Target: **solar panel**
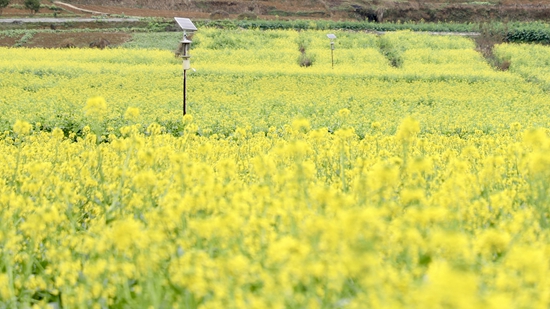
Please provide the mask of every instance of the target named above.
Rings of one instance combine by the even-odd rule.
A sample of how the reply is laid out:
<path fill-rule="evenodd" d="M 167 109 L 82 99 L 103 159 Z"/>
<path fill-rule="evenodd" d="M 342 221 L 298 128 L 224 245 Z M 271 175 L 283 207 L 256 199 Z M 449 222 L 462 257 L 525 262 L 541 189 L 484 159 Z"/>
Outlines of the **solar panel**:
<path fill-rule="evenodd" d="M 182 30 L 187 31 L 197 31 L 197 29 L 194 24 L 193 24 L 189 18 L 183 18 L 175 17 L 175 19 L 178 24 Z"/>
<path fill-rule="evenodd" d="M 336 39 L 336 36 L 333 34 L 327 34 L 327 37 L 330 39 Z"/>

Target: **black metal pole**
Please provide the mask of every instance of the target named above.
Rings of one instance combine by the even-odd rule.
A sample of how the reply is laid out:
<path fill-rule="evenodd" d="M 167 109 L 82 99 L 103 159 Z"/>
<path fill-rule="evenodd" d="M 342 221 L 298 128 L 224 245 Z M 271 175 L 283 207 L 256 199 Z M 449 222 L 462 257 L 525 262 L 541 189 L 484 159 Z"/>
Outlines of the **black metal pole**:
<path fill-rule="evenodd" d="M 331 48 L 331 56 L 332 70 L 334 67 L 333 52 L 333 50 L 335 49 Z"/>
<path fill-rule="evenodd" d="M 186 114 L 186 71 L 188 71 L 184 69 L 183 74 L 184 74 L 183 77 L 183 116 L 187 115 Z"/>

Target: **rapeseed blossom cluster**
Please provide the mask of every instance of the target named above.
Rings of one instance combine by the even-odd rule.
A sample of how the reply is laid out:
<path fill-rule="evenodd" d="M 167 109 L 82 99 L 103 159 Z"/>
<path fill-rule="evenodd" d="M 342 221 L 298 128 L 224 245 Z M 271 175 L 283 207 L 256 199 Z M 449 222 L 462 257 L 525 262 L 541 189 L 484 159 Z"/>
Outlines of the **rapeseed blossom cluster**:
<path fill-rule="evenodd" d="M 550 50 L 544 46 L 539 45 L 519 44 L 501 44 L 495 47 L 495 54 L 501 63 L 508 63 L 510 71 L 520 75 L 527 80 L 540 84 L 544 90 L 550 89 L 550 79 L 548 74 L 550 70 L 548 67 L 550 63 Z"/>
<path fill-rule="evenodd" d="M 477 131 L 494 132 L 513 123 L 522 127 L 543 126 L 550 122 L 546 90 L 515 71 L 515 63 L 508 72 L 494 71 L 475 50 L 472 40 L 459 37 L 452 38 L 407 32 L 388 33 L 384 36 L 338 31 L 334 53 L 335 65 L 332 70 L 330 47 L 325 31 L 297 31 L 223 30 L 206 28 L 196 33 L 193 38 L 192 65 L 197 71 L 188 73 L 187 102 L 188 113 L 194 115 L 200 134 L 230 135 L 239 127 L 251 126 L 251 133 L 268 132 L 270 127 L 282 128 L 297 117 L 309 118 L 312 128 L 326 127 L 333 132 L 343 125 L 353 127 L 360 137 L 380 131 L 390 134 L 396 130 L 402 119 L 412 115 L 419 122 L 423 131 L 462 135 L 473 134 Z M 111 49 L 102 51 L 66 49 L 54 50 L 0 48 L 0 109 L 0 131 L 9 130 L 17 119 L 25 120 L 36 127 L 36 123 L 49 130 L 58 127 L 65 131 L 81 132 L 85 125 L 105 137 L 115 129 L 130 124 L 124 114 L 131 108 L 138 108 L 139 115 L 130 118 L 147 126 L 155 122 L 165 127 L 167 132 L 177 135 L 181 133 L 182 78 L 181 61 L 168 50 L 141 50 Z M 91 119 L 85 109 L 88 98 L 104 97 L 108 112 L 100 119 Z M 307 68 L 300 67 L 296 60 L 300 54 L 298 41 L 308 43 L 307 51 L 316 54 L 314 65 Z M 393 67 L 380 47 L 382 41 L 398 49 L 402 62 L 401 67 Z M 337 111 L 348 109 L 350 114 L 343 118 Z M 503 109 L 493 109 L 495 102 L 501 102 Z"/>
<path fill-rule="evenodd" d="M 105 99 L 101 97 L 94 97 L 87 100 L 86 105 L 84 108 L 86 116 L 92 118 L 98 119 L 102 119 L 107 113 L 107 105 Z"/>
<path fill-rule="evenodd" d="M 500 308 L 504 300 L 509 307 L 528 307 L 546 303 L 547 234 L 548 173 L 532 169 L 532 156 L 536 153 L 530 132 L 508 130 L 466 138 L 436 134 L 419 134 L 408 139 L 409 146 L 404 153 L 400 133 L 389 135 L 381 133 L 360 139 L 354 132 L 330 134 L 327 129 L 308 130 L 308 121 L 298 118 L 287 129 L 287 135 L 249 134 L 248 128 L 238 129 L 239 138 L 205 137 L 189 131 L 178 137 L 133 126 L 124 137 L 114 137 L 107 143 L 88 143 L 86 138 L 59 137 L 59 131 L 35 132 L 21 138 L 21 144 L 5 137 L 0 144 L 0 150 L 7 154 L 0 161 L 3 186 L 0 190 L 1 217 L 2 302 L 8 306 L 39 305 L 57 301 L 69 307 L 107 306 L 112 307 L 177 307 L 294 308 L 342 305 L 353 308 L 418 307 Z M 536 138 L 548 146 L 550 139 L 547 130 Z M 415 126 L 414 119 L 404 119 L 399 128 Z"/>
<path fill-rule="evenodd" d="M 236 56 L 220 45 L 221 30 L 209 29 L 197 33 L 196 63 L 199 73 L 190 76 L 198 86 L 189 95 L 197 98 L 186 117 L 181 118 L 178 66 L 167 52 L 157 51 L 55 51 L 67 64 L 34 65 L 16 59 L 23 54 L 37 61 L 45 61 L 41 50 L 1 50 L 0 70 L 14 78 L 1 78 L 0 108 L 8 112 L 0 138 L 0 267 L 0 307 L 143 308 L 548 308 L 550 162 L 546 154 L 550 149 L 548 93 L 516 72 L 495 72 L 474 53 L 472 42 L 462 38 L 432 37 L 407 32 L 390 34 L 383 40 L 402 42 L 403 67 L 393 68 L 377 48 L 377 36 L 341 32 L 337 37 L 350 39 L 336 47 L 357 57 L 368 48 L 380 71 L 366 72 L 367 64 L 345 66 L 343 55 L 338 64 L 346 68 L 327 72 L 320 68 L 300 68 L 294 63 L 284 66 L 286 49 L 265 59 L 268 73 L 258 69 L 256 56 L 305 35 L 320 64 L 329 63 L 322 53 L 322 32 L 266 31 L 263 44 L 245 33 L 227 33 L 226 44 L 250 40 L 250 47 L 240 50 L 256 63 L 223 67 L 216 61 Z M 478 63 L 457 72 L 458 63 Z M 135 67 L 156 74 L 134 75 Z M 40 119 L 29 108 L 44 108 Z M 414 68 L 434 67 L 424 74 Z M 81 56 L 94 66 L 75 60 Z M 426 49 L 437 55 L 427 58 Z M 86 80 L 88 87 L 76 86 Z"/>

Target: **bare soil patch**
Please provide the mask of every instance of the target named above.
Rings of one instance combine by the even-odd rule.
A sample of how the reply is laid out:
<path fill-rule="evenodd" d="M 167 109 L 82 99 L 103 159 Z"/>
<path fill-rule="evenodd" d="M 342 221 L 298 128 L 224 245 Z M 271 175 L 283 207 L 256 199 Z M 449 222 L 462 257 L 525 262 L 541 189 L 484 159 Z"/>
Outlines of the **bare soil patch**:
<path fill-rule="evenodd" d="M 99 11 L 111 16 L 143 17 L 147 17 L 169 19 L 176 17 L 184 17 L 194 19 L 212 19 L 212 13 L 215 11 L 209 12 L 178 10 L 165 10 L 141 8 L 110 6 L 84 5 L 78 5 L 79 8 L 90 10 Z M 291 19 L 320 19 L 313 16 L 282 16 L 257 14 L 258 18 L 266 20 L 275 19 L 279 18 L 288 20 Z M 240 14 L 250 12 L 254 13 L 254 11 L 243 10 L 217 10 L 228 14 L 228 19 L 237 19 Z M 74 13 L 78 13 L 75 10 Z"/>
<path fill-rule="evenodd" d="M 29 16 L 31 15 L 29 11 L 28 10 L 18 9 L 19 8 L 5 7 L 7 8 L 3 8 L 1 17 L 8 18 L 15 16 L 16 17 L 25 16 Z"/>
<path fill-rule="evenodd" d="M 71 8 L 56 1 L 54 3 L 59 9 L 54 10 L 44 7 L 34 16 L 69 16 L 92 17 L 90 13 L 82 10 L 95 11 L 111 16 L 154 17 L 160 18 L 187 17 L 194 19 L 210 19 L 213 12 L 218 11 L 229 14 L 229 19 L 237 19 L 240 14 L 253 13 L 260 19 L 281 19 L 285 20 L 300 19 L 348 20 L 367 19 L 371 20 L 371 15 L 376 16 L 375 20 L 394 21 L 437 21 L 474 22 L 494 20 L 550 20 L 550 5 L 549 1 L 525 0 L 514 1 L 508 0 L 501 0 L 498 6 L 495 1 L 485 2 L 481 1 L 473 2 L 468 0 L 463 2 L 455 1 L 451 3 L 447 1 L 433 0 L 428 2 L 419 0 L 401 1 L 384 1 L 378 0 L 366 1 L 322 0 L 314 1 L 282 0 L 206 0 L 202 1 L 144 0 L 74 0 L 69 3 L 77 8 Z M 19 3 L 19 8 L 8 6 L 2 13 L 2 17 L 30 17 L 30 11 L 21 9 L 23 0 L 13 0 L 12 3 Z"/>
<path fill-rule="evenodd" d="M 220 10 L 228 13 L 230 19 L 236 19 L 240 13 L 254 13 L 261 19 L 269 19 L 280 18 L 274 12 L 281 12 L 281 19 L 310 18 L 315 17 L 315 14 L 308 16 L 308 12 L 313 13 L 324 12 L 326 8 L 317 4 L 313 6 L 298 5 L 275 1 L 263 1 L 256 3 L 251 3 L 251 1 L 214 1 L 206 2 L 194 5 L 178 5 L 170 9 L 166 9 L 147 7 L 124 6 L 111 2 L 98 5 L 88 4 L 95 1 L 88 1 L 84 4 L 77 1 L 71 1 L 71 4 L 77 8 L 72 8 L 56 2 L 53 3 L 63 10 L 55 12 L 56 17 L 69 16 L 90 17 L 98 14 L 92 14 L 85 11 L 94 11 L 113 16 L 144 17 L 170 18 L 177 17 L 185 17 L 199 19 L 209 19 L 212 12 L 216 10 Z M 32 17 L 30 11 L 8 6 L 3 11 L 1 16 L 6 18 L 15 17 Z M 34 17 L 46 16 L 50 17 L 54 15 L 54 11 L 42 7 L 41 9 Z M 284 12 L 302 12 L 306 14 L 294 16 L 287 16 Z M 22 2 L 16 0 L 15 3 Z M 324 15 L 328 16 L 328 12 Z"/>
<path fill-rule="evenodd" d="M 105 13 L 109 15 L 122 16 L 152 17 L 169 18 L 178 17 L 197 18 L 206 19 L 209 17 L 209 13 L 198 12 L 166 10 L 157 10 L 142 8 L 121 7 L 111 6 L 82 5 L 81 5 L 77 6 L 82 9 L 97 11 Z"/>
<path fill-rule="evenodd" d="M 2 18 L 35 17 L 79 17 L 80 15 L 69 10 L 53 10 L 46 8 L 41 8 L 37 14 L 33 14 L 28 10 L 18 7 L 9 6 L 2 9 L 1 16 Z"/>
<path fill-rule="evenodd" d="M 10 36 L 0 35 L 0 46 L 3 47 L 11 47 L 13 46 L 22 38 L 23 34 L 15 36 Z"/>

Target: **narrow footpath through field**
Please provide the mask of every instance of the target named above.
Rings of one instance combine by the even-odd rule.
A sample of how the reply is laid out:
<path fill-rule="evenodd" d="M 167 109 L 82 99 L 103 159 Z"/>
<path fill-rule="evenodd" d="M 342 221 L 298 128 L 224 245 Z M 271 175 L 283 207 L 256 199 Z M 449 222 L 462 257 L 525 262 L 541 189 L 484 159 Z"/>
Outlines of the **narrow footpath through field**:
<path fill-rule="evenodd" d="M 10 18 L 6 19 L 0 19 L 0 23 L 11 23 L 15 24 L 32 23 L 56 23 L 77 22 L 95 22 L 99 21 L 104 22 L 136 22 L 140 20 L 137 18 Z"/>

